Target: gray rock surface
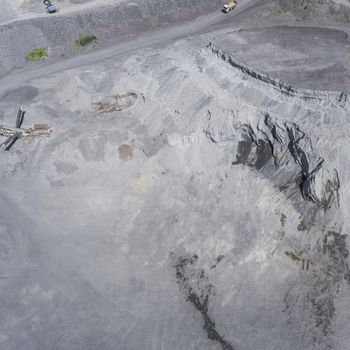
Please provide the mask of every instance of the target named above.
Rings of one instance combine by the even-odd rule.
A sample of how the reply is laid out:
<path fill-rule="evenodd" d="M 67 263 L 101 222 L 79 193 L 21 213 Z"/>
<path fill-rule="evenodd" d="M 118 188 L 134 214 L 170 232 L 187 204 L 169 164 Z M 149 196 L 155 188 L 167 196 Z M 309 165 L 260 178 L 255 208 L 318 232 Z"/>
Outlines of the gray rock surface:
<path fill-rule="evenodd" d="M 144 48 L 83 66 L 45 72 L 45 65 L 34 80 L 10 85 L 11 75 L 0 82 L 11 87 L 0 93 L 0 121 L 8 125 L 13 125 L 18 104 L 23 104 L 27 112 L 23 127 L 46 122 L 54 131 L 49 137 L 19 140 L 9 152 L 0 152 L 0 348 L 6 350 L 166 349 L 237 350 L 344 350 L 348 348 L 350 329 L 350 271 L 349 264 L 350 196 L 349 127 L 350 104 L 346 77 L 344 83 L 328 82 L 339 91 L 329 91 L 324 85 L 324 76 L 316 74 L 309 87 L 306 79 L 282 80 L 284 73 L 291 78 L 293 70 L 317 71 L 327 58 L 311 65 L 319 42 L 310 40 L 317 28 L 304 29 L 309 47 L 301 61 L 291 65 L 274 53 L 284 37 L 290 48 L 299 48 L 293 28 L 262 26 L 259 34 L 253 21 L 250 28 L 240 28 L 239 21 L 259 13 L 261 7 L 252 7 L 237 16 L 232 15 L 217 31 Z M 332 30 L 320 29 L 317 35 L 328 39 L 329 59 L 348 47 L 347 37 Z M 248 50 L 246 41 L 254 42 L 256 59 L 252 65 L 253 49 Z M 339 59 L 346 72 L 348 68 L 346 61 Z M 324 71 L 329 80 L 337 76 Z M 296 33 L 303 32 L 298 22 Z M 268 45 L 275 34 L 276 43 Z M 279 58 L 280 67 L 272 69 Z M 267 46 L 263 55 L 262 48 L 264 40 Z"/>

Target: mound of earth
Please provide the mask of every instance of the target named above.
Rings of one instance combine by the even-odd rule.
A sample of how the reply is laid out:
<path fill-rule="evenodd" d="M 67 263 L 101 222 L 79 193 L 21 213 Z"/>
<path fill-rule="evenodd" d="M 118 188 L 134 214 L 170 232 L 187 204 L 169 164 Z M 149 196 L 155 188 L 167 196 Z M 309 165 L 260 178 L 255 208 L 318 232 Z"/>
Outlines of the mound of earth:
<path fill-rule="evenodd" d="M 72 70 L 27 82 L 40 93 L 26 102 L 27 116 L 49 124 L 54 131 L 50 137 L 25 145 L 19 141 L 10 153 L 2 154 L 1 182 L 1 259 L 2 317 L 0 321 L 3 349 L 31 349 L 55 347 L 60 349 L 87 348 L 93 343 L 104 349 L 152 347 L 162 344 L 170 349 L 263 349 L 280 350 L 311 349 L 345 349 L 349 332 L 349 285 L 348 242 L 350 197 L 348 193 L 350 164 L 347 160 L 349 132 L 346 127 L 350 108 L 346 93 L 299 89 L 256 70 L 224 51 L 214 43 L 207 45 L 199 38 L 179 41 L 161 49 L 147 49 L 124 59 Z M 98 118 L 91 106 L 96 94 L 115 96 L 121 89 L 145 98 L 122 111 L 123 118 Z M 4 122 L 13 121 L 13 107 L 4 104 Z M 49 105 L 57 115 L 48 110 L 44 105 Z"/>
<path fill-rule="evenodd" d="M 26 112 L 23 127 L 46 123 L 53 131 L 49 136 L 19 139 L 9 152 L 0 152 L 0 348 L 6 350 L 110 350 L 114 349 L 225 350 L 343 350 L 348 348 L 350 329 L 350 267 L 349 263 L 350 201 L 349 121 L 350 101 L 346 87 L 348 80 L 348 28 L 332 20 L 329 29 L 295 21 L 303 2 L 279 2 L 296 16 L 270 12 L 270 17 L 261 16 L 262 11 L 270 11 L 277 1 L 247 1 L 227 16 L 218 11 L 189 23 L 163 31 L 148 33 L 120 44 L 115 51 L 105 48 L 55 62 L 51 60 L 37 67 L 11 74 L 0 80 L 0 124 L 14 125 L 18 105 L 22 104 Z M 95 29 L 106 45 L 118 33 L 132 34 L 204 13 L 217 3 L 147 0 L 138 12 L 134 2 L 109 11 L 106 7 L 71 15 L 31 20 L 18 27 L 10 25 L 0 28 L 0 45 L 22 33 L 25 51 L 33 44 L 63 46 L 69 54 L 71 39 L 82 30 Z M 0 53 L 4 71 L 23 66 L 12 54 L 22 40 Z M 194 27 L 207 34 L 193 35 Z M 326 3 L 310 1 L 312 8 Z M 309 13 L 314 22 L 317 12 Z"/>

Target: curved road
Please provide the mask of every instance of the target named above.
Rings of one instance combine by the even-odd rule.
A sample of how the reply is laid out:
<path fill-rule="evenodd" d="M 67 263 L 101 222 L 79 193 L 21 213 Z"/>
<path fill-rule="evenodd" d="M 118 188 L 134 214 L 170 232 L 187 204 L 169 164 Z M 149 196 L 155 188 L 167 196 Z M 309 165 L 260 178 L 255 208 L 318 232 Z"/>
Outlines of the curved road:
<path fill-rule="evenodd" d="M 238 7 L 232 13 L 226 14 L 222 13 L 219 9 L 214 13 L 197 18 L 193 21 L 163 29 L 146 33 L 133 39 L 126 40 L 125 42 L 105 48 L 96 50 L 80 55 L 71 57 L 55 62 L 48 62 L 24 71 L 18 71 L 8 75 L 0 79 L 0 95 L 7 90 L 15 88 L 27 81 L 69 69 L 86 65 L 118 55 L 130 52 L 147 47 L 165 43 L 171 41 L 186 37 L 200 32 L 209 26 L 227 20 L 228 17 L 232 17 L 246 10 L 260 1 L 258 0 L 241 0 Z"/>

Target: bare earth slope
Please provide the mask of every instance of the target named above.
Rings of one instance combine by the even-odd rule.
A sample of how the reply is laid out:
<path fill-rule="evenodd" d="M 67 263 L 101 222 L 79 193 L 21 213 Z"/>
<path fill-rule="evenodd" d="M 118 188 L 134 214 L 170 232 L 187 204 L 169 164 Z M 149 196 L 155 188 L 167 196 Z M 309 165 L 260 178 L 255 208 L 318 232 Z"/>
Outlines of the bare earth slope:
<path fill-rule="evenodd" d="M 47 122 L 54 131 L 49 137 L 19 140 L 9 152 L 0 152 L 0 348 L 6 350 L 166 349 L 237 350 L 346 350 L 349 342 L 350 280 L 348 233 L 350 229 L 349 124 L 350 102 L 347 93 L 347 78 L 336 84 L 331 73 L 309 79 L 292 75 L 293 71 L 315 71 L 325 64 L 327 57 L 311 64 L 319 51 L 346 52 L 348 41 L 331 30 L 304 29 L 309 47 L 300 62 L 289 62 L 282 54 L 274 55 L 274 49 L 285 39 L 291 49 L 291 61 L 298 55 L 295 31 L 303 33 L 299 22 L 297 28 L 276 26 L 275 18 L 267 25 L 258 16 L 264 9 L 245 2 L 244 9 L 222 20 L 222 13 L 213 13 L 180 27 L 144 34 L 130 41 L 11 74 L 0 80 L 0 122 L 12 126 L 18 105 L 24 105 L 26 112 L 24 126 Z M 313 34 L 328 40 L 323 46 L 310 39 Z M 346 71 L 348 63 L 338 59 Z"/>
<path fill-rule="evenodd" d="M 345 23 L 350 21 L 350 2 L 346 0 L 293 0 L 278 0 L 279 5 L 282 12 L 286 12 L 294 15 L 298 19 L 304 19 L 315 18 L 319 20 L 324 20 L 325 18 L 332 19 L 338 22 L 343 22 Z"/>

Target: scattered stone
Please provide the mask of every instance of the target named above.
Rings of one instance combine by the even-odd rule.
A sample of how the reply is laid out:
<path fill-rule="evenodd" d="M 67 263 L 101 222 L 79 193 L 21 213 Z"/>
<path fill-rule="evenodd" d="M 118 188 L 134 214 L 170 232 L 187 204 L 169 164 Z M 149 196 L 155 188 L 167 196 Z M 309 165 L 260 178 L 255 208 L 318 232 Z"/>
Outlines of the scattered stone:
<path fill-rule="evenodd" d="M 112 96 L 108 96 L 103 100 L 96 103 L 95 102 L 96 110 L 97 112 L 102 113 L 110 113 L 127 109 L 133 106 L 135 103 L 137 99 L 137 94 L 130 92 L 129 93 L 121 95 Z"/>

